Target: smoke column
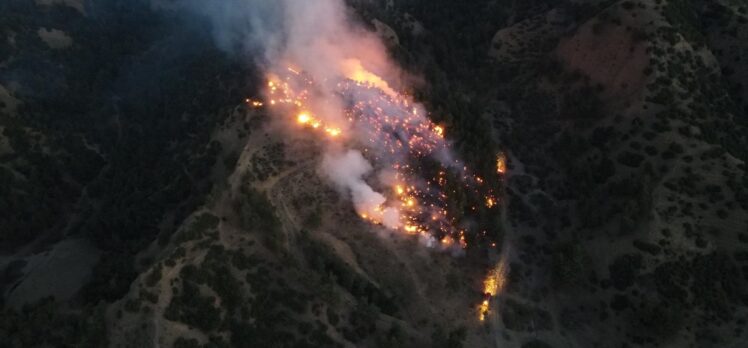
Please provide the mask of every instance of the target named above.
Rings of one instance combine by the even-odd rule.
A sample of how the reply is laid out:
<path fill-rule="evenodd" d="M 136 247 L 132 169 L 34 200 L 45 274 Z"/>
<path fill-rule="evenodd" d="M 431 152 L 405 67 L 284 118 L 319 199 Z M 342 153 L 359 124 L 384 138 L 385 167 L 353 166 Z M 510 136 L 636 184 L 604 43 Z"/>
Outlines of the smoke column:
<path fill-rule="evenodd" d="M 281 73 L 291 66 L 308 75 L 309 79 L 316 82 L 315 97 L 310 99 L 309 111 L 318 117 L 322 122 L 338 125 L 348 131 L 343 102 L 335 92 L 337 87 L 335 78 L 344 76 L 369 83 L 394 96 L 395 92 L 383 79 L 373 73 L 368 72 L 367 68 L 391 75 L 393 70 L 385 55 L 386 51 L 376 36 L 350 23 L 345 5 L 339 0 L 306 1 L 296 0 L 282 1 L 284 13 L 284 31 L 286 35 L 282 46 L 270 45 L 271 49 L 281 48 L 276 52 L 269 51 L 271 57 L 269 61 L 277 63 L 268 67 L 270 73 Z M 393 229 L 400 227 L 399 213 L 396 207 L 385 207 L 387 199 L 383 194 L 376 191 L 362 178 L 373 170 L 372 165 L 356 150 L 339 151 L 330 149 L 325 154 L 320 168 L 323 175 L 344 192 L 348 192 L 358 214 Z M 291 86 L 297 90 L 303 86 Z"/>

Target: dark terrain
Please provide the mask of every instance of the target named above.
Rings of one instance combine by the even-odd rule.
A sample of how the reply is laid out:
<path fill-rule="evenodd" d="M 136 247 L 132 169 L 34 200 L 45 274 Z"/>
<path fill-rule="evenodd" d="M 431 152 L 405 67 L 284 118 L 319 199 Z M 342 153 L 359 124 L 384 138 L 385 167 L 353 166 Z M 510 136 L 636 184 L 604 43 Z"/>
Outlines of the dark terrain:
<path fill-rule="evenodd" d="M 501 256 L 474 247 L 459 257 L 424 250 L 413 240 L 379 237 L 317 176 L 310 161 L 320 155 L 311 139 L 284 139 L 275 134 L 266 112 L 247 107 L 245 98 L 258 96 L 265 81 L 249 57 L 221 49 L 210 34 L 210 25 L 197 13 L 183 13 L 177 1 L 115 0 L 0 0 L 0 347 L 172 347 L 748 347 L 748 3 L 740 0 L 474 0 L 347 1 L 357 19 L 373 30 L 383 24 L 391 56 L 418 79 L 411 92 L 448 131 L 461 158 L 478 173 L 494 173 L 496 152 L 506 153 L 509 167 L 502 180 L 501 216 L 491 216 L 491 228 L 502 236 Z M 478 321 L 475 307 L 483 298 L 481 280 L 498 257 L 508 261 L 507 284 L 485 321 Z"/>

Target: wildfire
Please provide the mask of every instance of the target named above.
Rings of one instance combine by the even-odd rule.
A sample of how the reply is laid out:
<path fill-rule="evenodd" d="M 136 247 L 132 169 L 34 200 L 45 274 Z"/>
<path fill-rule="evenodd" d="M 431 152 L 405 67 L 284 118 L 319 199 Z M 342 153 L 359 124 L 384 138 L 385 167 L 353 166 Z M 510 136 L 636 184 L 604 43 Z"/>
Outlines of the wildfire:
<path fill-rule="evenodd" d="M 449 215 L 449 199 L 445 189 L 449 183 L 447 172 L 451 171 L 454 176 L 452 180 L 461 180 L 465 189 L 484 196 L 485 205 L 490 208 L 498 204 L 491 188 L 484 184 L 482 178 L 469 174 L 467 167 L 456 160 L 440 161 L 442 166 L 431 179 L 423 179 L 422 175 L 427 171 L 422 166 L 427 159 L 450 157 L 449 144 L 445 138 L 445 128 L 430 121 L 420 107 L 407 96 L 396 92 L 384 79 L 366 70 L 358 60 L 347 60 L 342 63 L 343 79 L 323 82 L 331 85 L 337 97 L 342 100 L 344 115 L 342 120 L 329 117 L 319 107 L 321 101 L 312 99 L 318 94 L 317 85 L 305 72 L 290 68 L 285 72 L 270 75 L 267 84 L 267 96 L 270 101 L 269 106 L 279 109 L 278 115 L 294 115 L 296 125 L 314 132 L 319 132 L 324 138 L 344 143 L 347 147 L 358 148 L 382 170 L 391 170 L 395 174 L 384 203 L 358 215 L 364 220 L 381 225 L 385 218 L 396 219 L 400 222 L 386 224 L 391 228 L 395 226 L 406 234 L 422 236 L 432 244 L 447 248 L 456 247 L 467 248 L 465 231 L 454 227 L 458 222 L 456 218 Z"/>

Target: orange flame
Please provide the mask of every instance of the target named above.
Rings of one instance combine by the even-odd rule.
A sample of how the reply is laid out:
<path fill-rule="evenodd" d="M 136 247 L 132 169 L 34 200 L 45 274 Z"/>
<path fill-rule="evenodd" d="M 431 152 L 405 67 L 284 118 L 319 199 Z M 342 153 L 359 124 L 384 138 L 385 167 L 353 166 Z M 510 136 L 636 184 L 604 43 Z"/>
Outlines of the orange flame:
<path fill-rule="evenodd" d="M 504 258 L 502 258 L 500 262 L 492 269 L 489 272 L 483 283 L 483 291 L 486 298 L 482 301 L 478 308 L 479 316 L 479 321 L 484 321 L 486 316 L 490 313 L 490 299 L 498 295 L 503 290 L 506 283 L 507 266 Z"/>
<path fill-rule="evenodd" d="M 444 137 L 444 128 L 441 126 L 435 126 L 434 129 L 434 133 L 440 137 Z"/>
<path fill-rule="evenodd" d="M 304 112 L 301 112 L 297 117 L 297 121 L 298 123 L 303 125 L 309 123 L 311 119 L 311 117 L 308 113 Z"/>
<path fill-rule="evenodd" d="M 358 83 L 371 85 L 379 89 L 392 98 L 396 98 L 398 94 L 396 91 L 391 88 L 387 82 L 380 77 L 364 68 L 360 60 L 356 59 L 348 59 L 341 62 L 341 67 L 346 78 L 348 78 Z"/>
<path fill-rule="evenodd" d="M 506 171 L 506 158 L 503 153 L 499 153 L 497 156 L 496 165 L 497 173 L 500 174 L 504 174 Z"/>

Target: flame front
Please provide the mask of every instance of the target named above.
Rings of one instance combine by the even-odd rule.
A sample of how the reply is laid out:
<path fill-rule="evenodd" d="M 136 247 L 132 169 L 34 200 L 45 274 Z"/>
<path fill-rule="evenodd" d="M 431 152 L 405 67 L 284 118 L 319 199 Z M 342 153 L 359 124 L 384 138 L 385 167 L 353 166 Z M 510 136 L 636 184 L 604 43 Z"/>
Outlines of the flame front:
<path fill-rule="evenodd" d="M 342 62 L 342 70 L 345 77 L 357 83 L 371 86 L 380 90 L 388 96 L 392 98 L 398 98 L 398 93 L 390 87 L 387 82 L 377 75 L 366 70 L 363 66 L 360 60 L 354 59 L 347 59 Z"/>

